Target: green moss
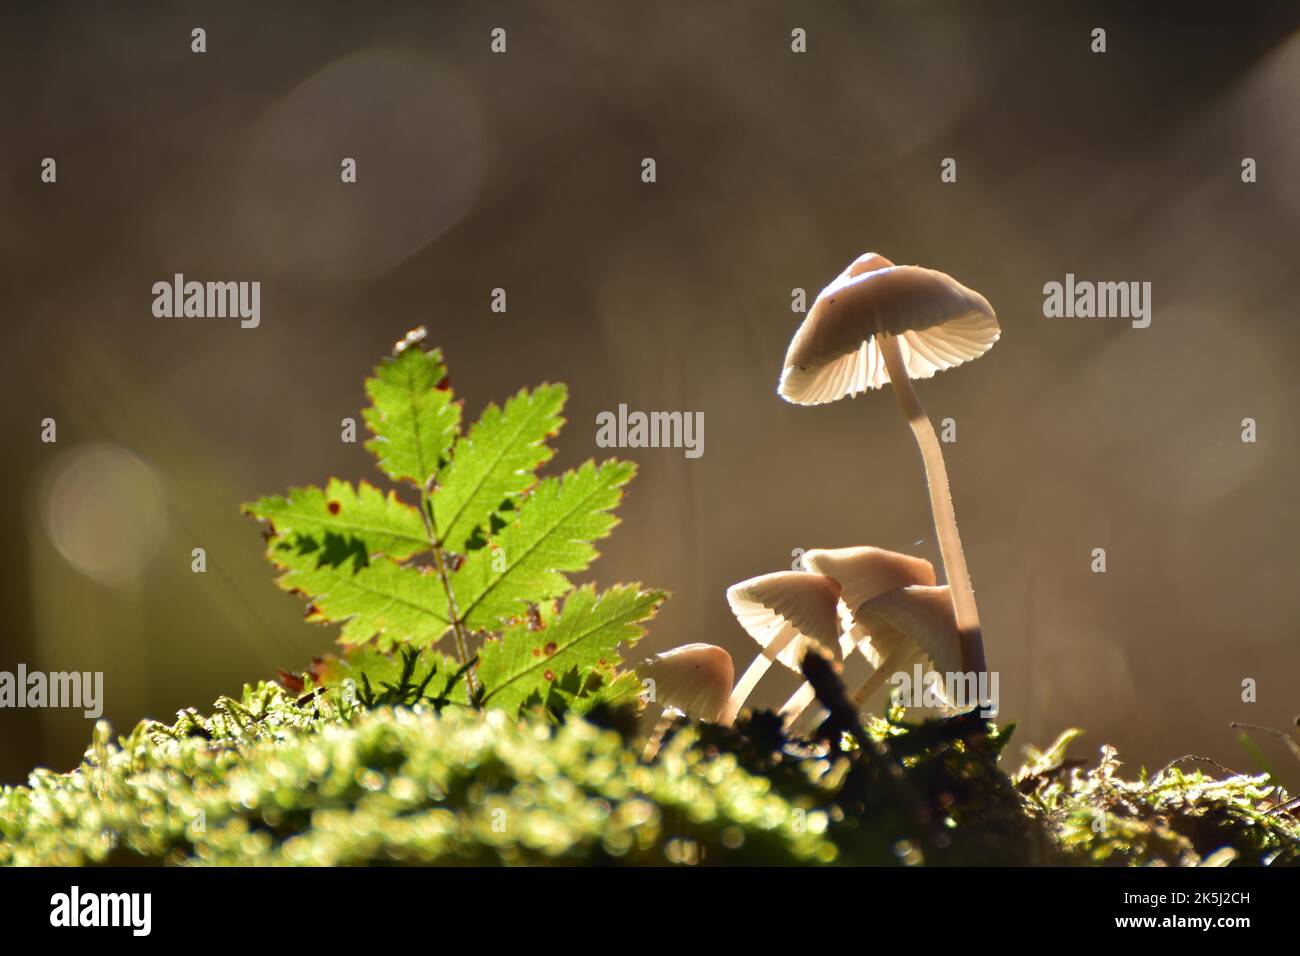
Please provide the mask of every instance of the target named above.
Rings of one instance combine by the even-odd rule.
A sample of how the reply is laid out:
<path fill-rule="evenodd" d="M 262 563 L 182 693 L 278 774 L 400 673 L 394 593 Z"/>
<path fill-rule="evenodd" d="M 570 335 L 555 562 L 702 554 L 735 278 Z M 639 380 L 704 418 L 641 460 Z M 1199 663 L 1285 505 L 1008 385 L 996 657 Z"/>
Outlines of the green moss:
<path fill-rule="evenodd" d="M 1105 864 L 1217 865 L 1225 863 L 1293 865 L 1300 861 L 1300 820 L 1285 808 L 1283 795 L 1262 775 L 1214 779 L 1199 771 L 1187 772 L 1172 765 L 1149 779 L 1123 780 L 1118 773 L 1121 764 L 1114 748 L 1104 747 L 1097 767 L 1085 770 L 1074 768 L 1065 774 L 1064 748 L 1079 732 L 1070 731 L 1019 775 L 1021 787 L 1031 793 L 1063 848 L 1078 862 Z"/>
<path fill-rule="evenodd" d="M 27 787 L 7 788 L 0 797 L 0 861 L 10 864 L 73 864 L 137 860 L 175 863 L 268 864 L 631 862 L 795 863 L 833 860 L 836 848 L 823 836 L 825 814 L 798 815 L 791 801 L 772 792 L 769 781 L 736 771 L 735 761 L 676 746 L 653 765 L 641 764 L 617 733 L 574 718 L 557 727 L 546 720 L 514 719 L 501 712 L 391 708 L 351 712 L 344 701 L 325 697 L 296 705 L 275 685 L 263 685 L 245 690 L 242 701 L 222 701 L 210 719 L 186 712 L 172 727 L 146 723 L 115 745 L 102 721 L 83 765 L 68 775 L 36 771 Z"/>
<path fill-rule="evenodd" d="M 294 699 L 278 685 L 261 684 L 219 701 L 210 717 L 187 710 L 170 726 L 146 721 L 115 742 L 106 723 L 99 723 L 82 766 L 68 774 L 37 770 L 26 785 L 0 792 L 0 864 L 160 863 L 189 864 L 604 863 L 802 864 L 821 863 L 1173 863 L 1218 862 L 1293 864 L 1300 841 L 1296 818 L 1272 805 L 1276 793 L 1261 776 L 1219 780 L 1171 768 L 1149 780 L 1123 781 L 1111 750 L 1095 769 L 1072 766 L 1063 758 L 1069 735 L 1010 777 L 997 766 L 1011 732 L 968 716 L 916 726 L 873 720 L 863 737 L 814 742 L 786 739 L 771 715 L 760 714 L 733 730 L 681 723 L 652 763 L 641 760 L 638 742 L 614 729 L 613 712 L 562 720 L 453 707 L 357 706 L 333 690 Z"/>

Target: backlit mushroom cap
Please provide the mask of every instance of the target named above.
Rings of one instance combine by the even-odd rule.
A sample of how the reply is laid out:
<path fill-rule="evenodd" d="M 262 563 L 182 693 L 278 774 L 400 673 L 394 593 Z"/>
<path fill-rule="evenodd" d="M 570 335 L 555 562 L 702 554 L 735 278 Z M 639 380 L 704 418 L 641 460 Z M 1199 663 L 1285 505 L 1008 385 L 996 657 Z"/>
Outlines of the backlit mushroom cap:
<path fill-rule="evenodd" d="M 881 269 L 894 266 L 893 262 L 876 253 L 872 252 L 860 256 L 844 270 L 840 278 L 850 278 Z"/>
<path fill-rule="evenodd" d="M 997 340 L 1001 332 L 993 309 L 984 297 L 941 272 L 916 266 L 872 267 L 889 261 L 870 253 L 856 261 L 820 293 L 789 346 L 778 391 L 785 400 L 804 405 L 823 404 L 885 385 L 890 379 L 875 336 L 883 333 L 898 337 L 903 360 L 911 378 L 925 378 L 983 355 Z"/>
<path fill-rule="evenodd" d="M 891 591 L 910 586 L 934 586 L 937 580 L 933 564 L 922 558 L 868 546 L 834 549 L 811 549 L 803 555 L 804 565 L 811 570 L 832 578 L 841 588 L 841 598 L 838 606 L 842 636 L 840 640 L 841 654 L 847 662 L 855 645 L 872 666 L 879 666 L 894 646 L 886 635 L 874 635 L 853 616 L 853 610 L 864 603 Z"/>
<path fill-rule="evenodd" d="M 899 647 L 905 642 L 915 644 L 929 659 L 940 674 L 963 672 L 960 642 L 949 587 L 912 586 L 886 593 L 862 604 L 854 612 L 855 620 L 876 638 Z"/>
<path fill-rule="evenodd" d="M 639 678 L 654 680 L 655 702 L 666 708 L 675 708 L 692 717 L 712 722 L 716 721 L 726 704 L 734 682 L 734 666 L 730 654 L 720 647 L 703 643 L 695 643 L 674 648 L 647 659 L 636 668 Z"/>
<path fill-rule="evenodd" d="M 764 655 L 797 670 L 809 640 L 831 647 L 838 637 L 837 608 L 840 590 L 835 581 L 820 574 L 790 571 L 767 574 L 734 585 L 727 590 L 728 603 L 740 624 L 762 647 Z"/>
<path fill-rule="evenodd" d="M 842 602 L 851 609 L 886 592 L 909 586 L 934 586 L 937 580 L 933 565 L 925 559 L 869 546 L 832 549 L 810 549 L 803 554 L 804 566 L 814 572 L 830 577 L 840 586 Z"/>

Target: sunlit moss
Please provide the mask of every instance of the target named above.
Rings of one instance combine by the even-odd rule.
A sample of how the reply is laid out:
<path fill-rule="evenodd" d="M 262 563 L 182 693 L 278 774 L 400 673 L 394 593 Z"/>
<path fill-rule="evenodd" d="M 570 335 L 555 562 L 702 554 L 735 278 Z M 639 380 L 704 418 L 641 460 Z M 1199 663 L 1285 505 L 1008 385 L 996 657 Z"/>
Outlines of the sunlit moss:
<path fill-rule="evenodd" d="M 106 724 L 100 727 L 81 767 L 69 774 L 35 771 L 26 786 L 0 792 L 0 861 L 9 864 L 74 864 L 115 862 L 134 856 L 175 863 L 330 865 L 366 863 L 585 863 L 614 858 L 635 863 L 800 863 L 824 858 L 831 848 L 823 836 L 796 831 L 790 806 L 770 793 L 769 781 L 730 770 L 721 789 L 710 783 L 717 758 L 681 756 L 671 765 L 644 766 L 617 734 L 575 718 L 561 724 L 453 708 L 441 712 L 386 708 L 346 715 L 328 695 L 295 704 L 276 684 L 248 688 L 240 701 L 221 701 L 210 718 L 186 711 L 171 727 L 144 722 L 128 737 L 114 743 Z M 775 802 L 778 825 L 752 819 L 754 801 Z"/>
<path fill-rule="evenodd" d="M 919 865 L 940 863 L 1173 864 L 1220 862 L 1285 864 L 1297 862 L 1300 828 L 1263 777 L 1215 778 L 1171 768 L 1149 779 L 1124 780 L 1115 753 L 1106 748 L 1098 766 L 1087 769 L 1064 762 L 1069 734 L 1010 777 L 997 767 L 1011 728 L 870 722 L 869 734 L 889 746 L 905 768 L 905 790 L 864 772 L 863 752 L 775 737 L 758 722 L 735 729 L 684 725 L 667 739 L 655 763 L 641 761 L 638 746 L 583 719 L 517 718 L 459 708 L 359 708 L 327 691 L 295 700 L 277 685 L 260 684 L 217 704 L 210 716 L 184 711 L 171 726 L 146 721 L 118 741 L 101 721 L 79 769 L 65 775 L 37 769 L 25 786 L 0 790 L 0 864 L 111 864 L 142 860 L 194 865 L 261 865 L 629 863 L 693 866 L 742 863 Z M 917 824 L 917 806 L 931 810 L 928 825 Z"/>

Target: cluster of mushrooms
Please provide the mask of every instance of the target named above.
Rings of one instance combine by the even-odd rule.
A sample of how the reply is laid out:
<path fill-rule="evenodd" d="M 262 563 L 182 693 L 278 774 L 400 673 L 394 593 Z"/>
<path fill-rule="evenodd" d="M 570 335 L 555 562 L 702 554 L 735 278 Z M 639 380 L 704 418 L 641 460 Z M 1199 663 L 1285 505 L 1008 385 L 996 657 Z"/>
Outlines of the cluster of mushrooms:
<path fill-rule="evenodd" d="M 732 585 L 726 596 L 738 621 L 761 651 L 735 685 L 733 659 L 723 648 L 708 644 L 688 644 L 644 661 L 637 673 L 654 683 L 654 700 L 666 716 L 679 713 L 729 726 L 774 661 L 799 673 L 806 653 L 833 657 L 858 711 L 878 710 L 888 700 L 888 677 L 921 661 L 940 673 L 965 672 L 980 676 L 986 668 L 978 611 L 957 527 L 940 443 L 911 383 L 981 356 L 1001 334 L 994 311 L 984 297 L 941 272 L 916 266 L 897 266 L 877 253 L 862 255 L 820 293 L 789 346 L 778 390 L 784 399 L 802 405 L 823 404 L 891 384 L 921 453 L 947 585 L 938 585 L 933 565 L 921 558 L 870 547 L 809 550 L 803 556 L 804 570 L 766 574 Z M 802 731 L 822 713 L 806 681 L 779 710 L 787 730 Z"/>

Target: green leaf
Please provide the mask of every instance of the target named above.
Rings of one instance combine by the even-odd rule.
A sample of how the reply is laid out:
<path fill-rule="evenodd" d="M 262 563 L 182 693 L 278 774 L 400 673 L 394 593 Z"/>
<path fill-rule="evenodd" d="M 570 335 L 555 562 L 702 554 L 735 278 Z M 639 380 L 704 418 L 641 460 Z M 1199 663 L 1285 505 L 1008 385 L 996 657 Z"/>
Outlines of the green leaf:
<path fill-rule="evenodd" d="M 597 705 L 624 706 L 634 704 L 640 697 L 644 690 L 642 681 L 634 671 L 621 671 L 609 679 L 600 680 L 598 686 L 580 696 L 565 699 L 568 711 L 582 715 L 589 714 Z"/>
<path fill-rule="evenodd" d="M 281 537 L 308 536 L 322 539 L 328 533 L 362 541 L 367 554 L 383 553 L 401 561 L 429 547 L 427 532 L 417 509 L 401 501 L 390 491 L 386 497 L 381 491 L 363 480 L 355 489 L 346 481 L 330 479 L 324 491 L 313 486 L 290 489 L 287 497 L 269 496 L 243 506 L 244 512 L 270 523 L 273 533 Z"/>
<path fill-rule="evenodd" d="M 649 618 L 666 597 L 663 591 L 642 591 L 636 585 L 616 586 L 598 596 L 593 586 L 587 585 L 571 593 L 558 613 L 552 605 L 542 610 L 542 629 L 532 630 L 526 623 L 512 627 L 499 639 L 489 639 L 481 648 L 477 677 L 485 689 L 484 706 L 516 711 L 536 694 L 545 700 L 556 678 L 573 671 L 583 673 L 599 669 L 611 673 L 622 661 L 616 651 L 620 644 L 634 644 L 645 632 L 639 623 Z"/>
<path fill-rule="evenodd" d="M 301 556 L 291 564 L 286 564 L 283 551 L 273 551 L 273 560 L 290 568 L 276 582 L 282 589 L 306 593 L 311 602 L 307 620 L 314 622 L 336 622 L 344 624 L 338 639 L 340 643 L 359 644 L 374 638 L 383 650 L 404 642 L 419 647 L 431 646 L 450 626 L 447 594 L 434 571 L 409 565 L 399 565 L 384 559 L 359 566 L 347 561 L 336 564 L 324 559 L 313 566 Z"/>
<path fill-rule="evenodd" d="M 559 431 L 565 420 L 560 415 L 568 393 L 563 385 L 542 385 L 530 392 L 524 389 L 506 402 L 504 410 L 491 403 L 465 436 L 456 441 L 450 462 L 439 477 L 439 487 L 433 501 L 436 533 L 443 546 L 454 552 L 462 552 L 477 529 L 486 533 L 489 520 L 505 501 L 514 499 L 536 482 L 535 470 L 555 453 L 544 442 Z"/>
<path fill-rule="evenodd" d="M 498 630 L 501 624 L 525 612 L 529 603 L 539 603 L 563 594 L 571 587 L 563 572 L 583 571 L 598 554 L 592 542 L 606 536 L 619 521 L 610 511 L 620 502 L 622 487 L 633 477 L 636 468 L 633 463 L 609 459 L 598 467 L 590 461 L 558 478 L 546 478 L 520 505 L 514 521 L 503 528 L 490 546 L 471 552 L 453 581 L 460 615 L 471 629 Z"/>
<path fill-rule="evenodd" d="M 324 685 L 339 685 L 350 678 L 361 696 L 368 690 L 374 697 L 376 706 L 386 703 L 410 705 L 420 701 L 445 698 L 449 701 L 456 691 L 464 699 L 464 683 L 456 678 L 460 666 L 451 658 L 434 650 L 411 652 L 411 671 L 406 673 L 407 655 L 383 653 L 370 644 L 351 648 L 341 656 L 331 656 L 313 665 L 313 676 Z"/>
<path fill-rule="evenodd" d="M 444 387 L 447 371 L 438 349 L 426 352 L 411 345 L 383 361 L 365 383 L 372 405 L 362 413 L 374 436 L 364 446 L 378 458 L 380 469 L 394 481 L 407 480 L 423 488 L 436 474 L 459 430 L 461 407 L 453 399 L 449 388 Z"/>
<path fill-rule="evenodd" d="M 330 479 L 324 488 L 304 487 L 243 505 L 245 511 L 269 524 L 268 558 L 279 568 L 278 587 L 308 598 L 307 620 L 341 624 L 340 643 L 368 646 L 369 662 L 359 673 L 382 685 L 416 659 L 413 651 L 428 648 L 454 630 L 460 682 L 439 696 L 476 705 L 493 686 L 473 683 L 470 643 L 482 636 L 495 637 L 533 607 L 543 607 L 572 590 L 567 574 L 585 569 L 598 554 L 594 544 L 618 523 L 612 512 L 636 467 L 624 461 L 589 462 L 558 477 L 537 480 L 536 470 L 554 455 L 546 441 L 560 430 L 567 387 L 553 383 L 519 391 L 502 405 L 490 404 L 465 436 L 460 436 L 461 407 L 447 387 L 447 371 L 438 350 L 421 350 L 422 328 L 408 335 L 365 383 L 372 404 L 362 413 L 374 436 L 366 445 L 387 477 L 416 484 L 420 490 L 419 508 L 369 484 Z M 611 668 L 561 660 L 566 669 L 549 689 L 550 706 L 627 698 L 640 685 Z M 412 682 L 403 677 L 393 695 L 400 702 Z M 574 596 L 573 609 L 596 602 L 593 596 Z M 390 651 L 401 650 L 400 666 Z"/>

